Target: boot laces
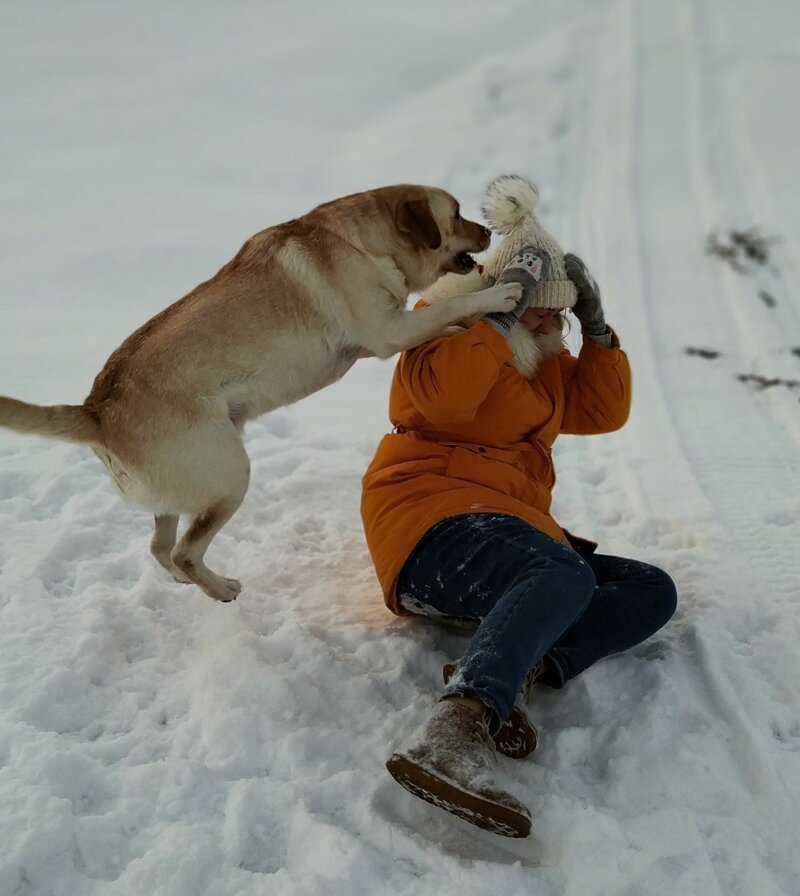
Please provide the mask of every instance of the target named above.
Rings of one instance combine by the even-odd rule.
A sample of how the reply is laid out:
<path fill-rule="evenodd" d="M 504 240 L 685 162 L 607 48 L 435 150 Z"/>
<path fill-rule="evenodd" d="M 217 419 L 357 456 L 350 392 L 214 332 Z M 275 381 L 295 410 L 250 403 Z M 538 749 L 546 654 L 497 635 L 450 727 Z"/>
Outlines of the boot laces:
<path fill-rule="evenodd" d="M 533 687 L 543 670 L 543 660 L 539 660 L 526 677 L 525 681 L 522 686 L 521 695 L 525 703 L 529 703 Z"/>
<path fill-rule="evenodd" d="M 497 760 L 497 748 L 493 737 L 490 731 L 488 723 L 488 714 L 484 713 L 478 718 L 476 718 L 473 733 L 474 742 L 487 748 L 493 760 Z"/>

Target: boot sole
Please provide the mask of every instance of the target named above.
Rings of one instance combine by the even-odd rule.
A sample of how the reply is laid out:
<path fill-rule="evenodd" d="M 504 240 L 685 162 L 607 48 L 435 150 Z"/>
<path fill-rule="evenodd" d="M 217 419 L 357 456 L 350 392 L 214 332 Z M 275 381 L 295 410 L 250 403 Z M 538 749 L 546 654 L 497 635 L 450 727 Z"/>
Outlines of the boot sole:
<path fill-rule="evenodd" d="M 538 731 L 515 705 L 510 716 L 493 737 L 495 745 L 499 753 L 511 759 L 522 759 L 533 753 L 538 745 Z M 447 685 L 455 670 L 455 664 L 447 663 L 442 670 L 443 682 Z"/>
<path fill-rule="evenodd" d="M 429 773 L 400 754 L 393 754 L 385 765 L 394 779 L 409 792 L 423 800 L 491 833 L 512 838 L 527 838 L 531 832 L 531 820 L 525 815 L 507 807 L 497 804 L 465 791 L 446 781 Z"/>

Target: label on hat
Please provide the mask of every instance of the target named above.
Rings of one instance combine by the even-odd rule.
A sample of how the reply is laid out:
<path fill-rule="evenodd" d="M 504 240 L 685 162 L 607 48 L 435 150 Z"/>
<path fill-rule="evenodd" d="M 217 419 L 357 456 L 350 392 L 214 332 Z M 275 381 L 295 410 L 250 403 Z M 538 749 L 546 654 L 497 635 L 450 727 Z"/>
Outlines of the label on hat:
<path fill-rule="evenodd" d="M 543 261 L 538 251 L 529 247 L 525 247 L 512 259 L 503 271 L 504 276 L 514 270 L 521 270 L 533 277 L 538 282 L 542 276 Z"/>

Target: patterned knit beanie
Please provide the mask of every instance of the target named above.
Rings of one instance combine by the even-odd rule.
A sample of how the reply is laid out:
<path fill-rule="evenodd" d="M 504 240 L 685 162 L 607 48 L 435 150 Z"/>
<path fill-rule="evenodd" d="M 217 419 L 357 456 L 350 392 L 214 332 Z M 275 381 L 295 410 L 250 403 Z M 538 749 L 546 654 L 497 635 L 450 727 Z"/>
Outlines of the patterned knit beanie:
<path fill-rule="evenodd" d="M 489 183 L 482 205 L 482 213 L 492 229 L 505 237 L 484 265 L 485 272 L 494 279 L 498 278 L 520 249 L 529 246 L 547 251 L 551 260 L 547 275 L 534 294 L 531 307 L 564 309 L 573 307 L 577 299 L 576 287 L 567 276 L 564 263 L 564 252 L 548 232 L 542 227 L 534 212 L 539 199 L 538 189 L 524 178 L 514 175 L 504 175 Z"/>

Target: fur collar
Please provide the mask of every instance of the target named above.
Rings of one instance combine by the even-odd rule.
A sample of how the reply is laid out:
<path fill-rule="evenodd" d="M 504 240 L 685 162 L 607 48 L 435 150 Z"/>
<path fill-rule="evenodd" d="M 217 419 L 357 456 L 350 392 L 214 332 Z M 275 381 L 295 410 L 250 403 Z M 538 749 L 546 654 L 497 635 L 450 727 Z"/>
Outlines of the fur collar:
<path fill-rule="evenodd" d="M 514 353 L 511 364 L 527 379 L 532 378 L 540 363 L 547 358 L 561 353 L 565 348 L 562 332 L 564 317 L 559 314 L 560 328 L 554 317 L 554 328 L 549 334 L 537 335 L 532 334 L 521 324 L 517 323 L 512 329 L 508 344 Z"/>
<path fill-rule="evenodd" d="M 547 358 L 560 353 L 566 348 L 563 337 L 564 315 L 559 315 L 561 326 L 546 335 L 534 335 L 518 322 L 512 329 L 508 344 L 515 355 L 510 363 L 520 373 L 528 379 L 532 377 L 541 362 Z M 440 278 L 422 297 L 422 301 L 429 305 L 445 299 L 485 289 L 492 285 L 493 278 L 479 272 L 477 268 L 465 275 L 447 274 Z M 476 324 L 480 318 L 465 320 L 459 329 L 467 328 Z"/>

